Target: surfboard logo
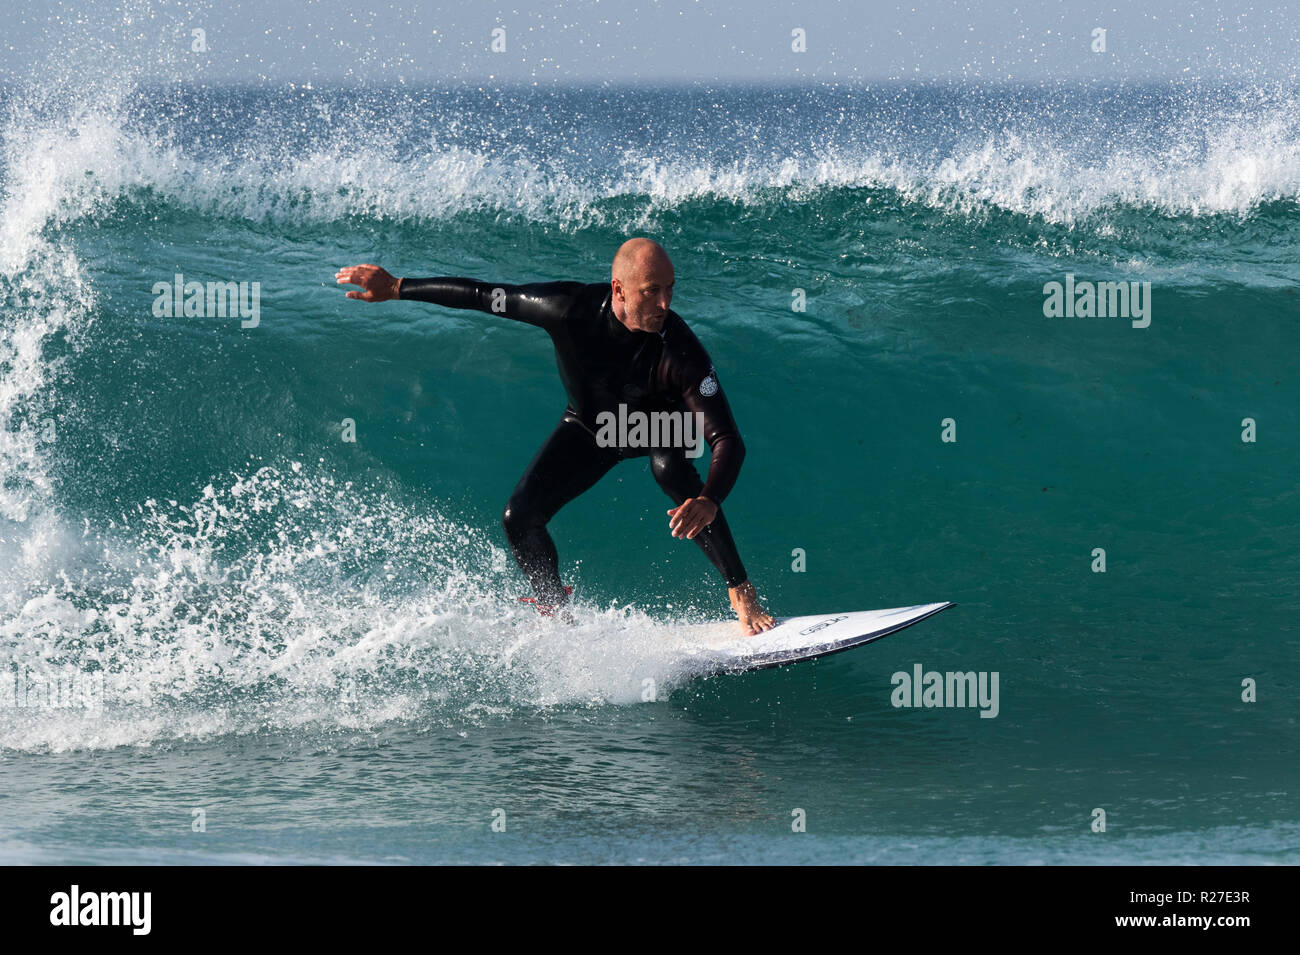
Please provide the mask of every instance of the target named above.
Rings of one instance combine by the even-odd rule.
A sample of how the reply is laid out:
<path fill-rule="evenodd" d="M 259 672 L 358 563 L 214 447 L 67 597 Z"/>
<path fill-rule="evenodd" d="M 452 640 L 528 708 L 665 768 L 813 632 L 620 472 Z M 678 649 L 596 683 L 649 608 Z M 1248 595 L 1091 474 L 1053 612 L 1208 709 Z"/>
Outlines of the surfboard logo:
<path fill-rule="evenodd" d="M 841 615 L 821 621 L 799 632 L 802 635 L 806 636 L 848 619 L 848 616 Z"/>
<path fill-rule="evenodd" d="M 698 391 L 701 396 L 708 397 L 715 395 L 718 391 L 718 384 L 714 370 L 711 368 L 707 376 L 703 379 L 698 387 Z"/>

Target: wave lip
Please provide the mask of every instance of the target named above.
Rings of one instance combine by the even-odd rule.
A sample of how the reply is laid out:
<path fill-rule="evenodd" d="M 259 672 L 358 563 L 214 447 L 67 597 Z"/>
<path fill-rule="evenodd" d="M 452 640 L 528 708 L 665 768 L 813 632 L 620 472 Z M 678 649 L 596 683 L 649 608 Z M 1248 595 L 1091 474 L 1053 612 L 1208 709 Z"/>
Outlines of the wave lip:
<path fill-rule="evenodd" d="M 1137 116 L 1103 118 L 991 106 L 968 129 L 953 115 L 924 123 L 930 103 L 880 103 L 876 112 L 860 107 L 859 127 L 846 133 L 834 122 L 792 138 L 775 120 L 745 138 L 708 139 L 716 131 L 702 126 L 699 146 L 629 142 L 614 152 L 598 150 L 592 137 L 612 134 L 577 122 L 538 134 L 521 115 L 502 114 L 501 128 L 478 129 L 469 118 L 433 105 L 382 128 L 346 126 L 346 94 L 323 94 L 314 111 L 294 102 L 259 99 L 243 111 L 269 121 L 282 109 L 308 118 L 295 133 L 275 121 L 205 133 L 202 108 L 161 116 L 148 125 L 130 115 L 122 97 L 52 117 L 16 106 L 4 125 L 6 212 L 0 227 L 0 264 L 9 273 L 24 267 L 39 231 L 94 214 L 112 202 L 155 203 L 245 222 L 296 226 L 365 221 L 421 223 L 446 221 L 466 214 L 509 215 L 575 230 L 611 224 L 633 229 L 646 215 L 702 201 L 749 206 L 805 202 L 830 189 L 884 189 L 900 201 L 966 217 L 998 210 L 1068 226 L 1114 209 L 1152 209 L 1169 216 L 1249 215 L 1263 204 L 1300 199 L 1300 115 L 1295 96 L 1273 95 L 1249 110 L 1236 103 L 1141 100 Z M 961 114 L 957 93 L 938 105 Z M 234 104 L 208 105 L 209 115 L 224 115 Z M 502 142 L 484 146 L 484 131 Z M 239 97 L 238 91 L 218 91 L 212 96 Z"/>

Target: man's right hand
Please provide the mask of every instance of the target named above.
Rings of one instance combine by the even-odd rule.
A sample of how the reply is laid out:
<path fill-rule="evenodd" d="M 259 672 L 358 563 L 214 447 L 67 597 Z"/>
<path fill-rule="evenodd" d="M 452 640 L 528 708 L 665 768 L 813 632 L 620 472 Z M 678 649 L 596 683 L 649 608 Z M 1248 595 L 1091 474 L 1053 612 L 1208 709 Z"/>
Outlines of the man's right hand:
<path fill-rule="evenodd" d="M 377 302 L 397 299 L 401 280 L 393 276 L 381 267 L 371 264 L 364 264 L 356 266 L 341 268 L 336 274 L 337 284 L 353 284 L 361 286 L 363 291 L 348 291 L 345 297 L 371 302 Z"/>

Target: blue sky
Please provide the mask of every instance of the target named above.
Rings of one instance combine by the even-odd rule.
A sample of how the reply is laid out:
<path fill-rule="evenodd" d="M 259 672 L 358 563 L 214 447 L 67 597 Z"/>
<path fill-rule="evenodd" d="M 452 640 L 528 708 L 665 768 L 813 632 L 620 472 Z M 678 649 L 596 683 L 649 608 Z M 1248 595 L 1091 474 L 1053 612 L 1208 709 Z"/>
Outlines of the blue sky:
<path fill-rule="evenodd" d="M 294 83 L 576 82 L 580 83 L 693 80 L 762 82 L 911 80 L 1035 81 L 1056 79 L 1143 80 L 1165 78 L 1292 80 L 1300 57 L 1300 0 L 1243 6 L 1201 2 L 1108 3 L 939 0 L 896 3 L 865 0 L 582 0 L 570 3 L 348 2 L 341 0 L 133 0 L 89 3 L 35 0 L 8 13 L 0 45 L 0 80 L 116 70 L 144 79 Z M 202 29 L 207 51 L 192 51 L 194 29 Z M 490 49 L 496 28 L 504 29 L 505 51 Z M 806 36 L 806 53 L 792 50 L 796 29 Z M 1105 51 L 1092 50 L 1096 29 L 1105 29 Z"/>

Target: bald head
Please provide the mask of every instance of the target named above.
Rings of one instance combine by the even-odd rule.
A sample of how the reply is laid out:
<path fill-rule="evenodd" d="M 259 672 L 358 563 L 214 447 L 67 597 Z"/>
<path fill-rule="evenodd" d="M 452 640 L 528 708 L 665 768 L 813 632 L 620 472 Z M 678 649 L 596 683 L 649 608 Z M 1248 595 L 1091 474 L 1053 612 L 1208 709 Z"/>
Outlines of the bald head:
<path fill-rule="evenodd" d="M 612 264 L 611 275 L 612 279 L 617 279 L 626 284 L 632 278 L 651 268 L 656 264 L 665 265 L 671 270 L 671 263 L 666 253 L 658 243 L 650 239 L 639 237 L 625 241 L 617 250 Z"/>
<path fill-rule="evenodd" d="M 611 269 L 612 307 L 616 316 L 629 329 L 637 331 L 659 332 L 666 318 L 675 278 L 672 264 L 667 254 L 659 244 L 650 239 L 639 237 L 624 242 L 616 252 Z"/>

